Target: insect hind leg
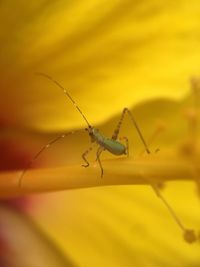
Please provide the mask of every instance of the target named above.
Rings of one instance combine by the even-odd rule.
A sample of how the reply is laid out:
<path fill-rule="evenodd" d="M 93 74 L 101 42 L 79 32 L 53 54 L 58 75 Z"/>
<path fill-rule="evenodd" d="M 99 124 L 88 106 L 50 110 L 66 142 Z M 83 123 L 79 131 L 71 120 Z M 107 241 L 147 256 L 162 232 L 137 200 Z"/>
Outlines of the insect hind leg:
<path fill-rule="evenodd" d="M 123 122 L 126 110 L 124 109 L 122 112 L 121 117 L 117 125 L 116 129 L 115 129 L 113 134 L 112 137 L 113 140 L 117 140 L 119 133 L 122 125 L 122 121 Z"/>
<path fill-rule="evenodd" d="M 129 156 L 129 141 L 127 137 L 125 136 L 121 137 L 120 136 L 120 140 L 125 140 L 126 146 L 126 154 L 128 158 Z"/>
<path fill-rule="evenodd" d="M 122 124 L 123 121 L 126 113 L 128 114 L 132 121 L 139 135 L 141 140 L 144 145 L 145 149 L 148 154 L 150 153 L 150 151 L 141 132 L 135 119 L 132 114 L 128 108 L 124 108 L 122 112 L 121 117 L 113 134 L 112 137 L 113 140 L 116 140 L 118 137 Z"/>

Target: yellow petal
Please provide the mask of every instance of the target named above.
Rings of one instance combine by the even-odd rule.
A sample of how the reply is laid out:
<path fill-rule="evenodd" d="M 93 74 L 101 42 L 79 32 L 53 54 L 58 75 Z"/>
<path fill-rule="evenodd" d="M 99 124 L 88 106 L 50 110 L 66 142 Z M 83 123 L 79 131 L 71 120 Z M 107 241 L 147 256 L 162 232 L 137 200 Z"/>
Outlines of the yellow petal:
<path fill-rule="evenodd" d="M 21 0 L 19 9 L 17 1 L 11 2 L 3 1 L 1 11 L 1 69 L 2 76 L 1 83 L 1 101 L 2 117 L 7 118 L 9 112 L 13 111 L 12 123 L 44 130 L 50 130 L 72 128 L 84 125 L 84 122 L 71 105 L 53 84 L 34 76 L 34 72 L 41 71 L 53 76 L 67 88 L 92 123 L 99 123 L 117 113 L 126 106 L 130 107 L 144 99 L 149 99 L 158 96 L 167 96 L 178 99 L 188 92 L 187 79 L 192 75 L 198 74 L 200 56 L 197 36 L 199 32 L 199 4 L 197 0 L 189 1 L 185 0 L 173 3 L 158 0 L 137 2 L 133 1 L 113 1 L 109 3 L 105 1 L 80 1 L 73 3 L 58 1 L 54 2 L 32 1 L 27 5 L 26 0 Z M 9 102 L 9 109 L 6 107 Z"/>
<path fill-rule="evenodd" d="M 1 110 L 1 123 L 7 126 L 8 130 L 25 126 L 44 133 L 84 127 L 84 122 L 69 101 L 53 83 L 32 74 L 38 71 L 44 72 L 54 77 L 66 87 L 80 106 L 91 123 L 96 125 L 100 124 L 107 134 L 116 122 L 115 118 L 102 125 L 107 120 L 120 113 L 124 106 L 131 107 L 142 101 L 166 96 L 175 99 L 180 99 L 188 92 L 187 79 L 199 71 L 199 50 L 197 37 L 199 30 L 199 4 L 197 0 L 172 3 L 155 0 L 142 2 L 128 1 L 113 1 L 109 3 L 102 1 L 68 3 L 60 1 L 49 3 L 41 1 L 28 4 L 22 0 L 20 11 L 16 8 L 19 4 L 4 1 L 1 11 L 1 17 L 3 28 L 1 32 L 2 46 L 1 73 L 2 73 L 0 106 Z M 46 231 L 78 265 L 83 266 L 172 266 L 188 266 L 199 264 L 199 248 L 197 243 L 190 247 L 182 240 L 180 230 L 148 186 L 129 187 L 90 189 L 50 195 L 51 199 L 38 196 L 38 209 L 30 211 Z M 131 152 L 135 160 L 105 160 L 105 169 L 107 173 L 101 185 L 126 184 L 134 183 L 136 178 L 143 178 L 147 183 L 162 182 L 174 177 L 182 179 L 186 176 L 198 182 L 199 147 L 194 151 L 194 144 L 198 146 L 198 141 L 192 139 L 188 129 L 193 131 L 193 123 L 182 120 L 182 112 L 181 103 L 158 102 L 154 109 L 144 104 L 141 115 L 133 110 L 148 143 L 152 143 L 152 152 L 160 150 L 157 154 L 146 159 L 137 136 L 133 134 L 131 128 L 125 124 L 125 134 L 133 136 Z M 2 173 L 1 178 L 2 198 L 46 190 L 97 186 L 101 181 L 98 177 L 97 168 L 84 169 L 70 164 L 82 155 L 79 151 L 86 145 L 83 135 L 74 135 L 58 148 L 59 156 L 66 154 L 66 160 L 71 166 L 64 168 L 30 171 L 24 178 L 21 189 L 18 185 L 19 173 Z M 184 184 L 175 183 L 164 192 L 176 212 L 188 229 L 199 229 L 198 206 L 193 183 L 188 182 Z M 163 135 L 155 136 L 157 118 L 161 126 L 166 129 Z M 58 161 L 58 155 L 51 152 L 46 161 L 50 166 L 56 156 L 55 165 Z M 186 149 L 180 148 L 185 142 L 191 153 Z M 66 175 L 74 176 L 72 180 L 68 180 Z M 44 135 L 38 139 L 49 139 Z M 105 179 L 108 174 L 111 180 Z M 60 164 L 65 162 L 64 156 Z"/>
<path fill-rule="evenodd" d="M 198 265 L 200 261 L 199 252 L 199 244 L 194 244 L 190 246 L 183 240 L 181 231 L 176 225 L 165 208 L 153 192 L 150 187 L 144 186 L 124 186 L 118 187 L 97 188 L 48 194 L 34 197 L 35 204 L 40 203 L 40 207 L 36 208 L 32 213 L 34 217 L 42 228 L 44 228 L 51 237 L 55 239 L 79 266 L 130 266 L 134 265 L 141 266 L 189 266 Z M 199 206 L 197 198 L 194 192 L 194 185 L 191 183 L 174 183 L 167 186 L 163 193 L 168 199 L 178 214 L 187 226 L 193 228 L 199 229 Z M 184 198 L 187 194 L 187 200 Z"/>
<path fill-rule="evenodd" d="M 19 211 L 13 209 L 6 205 L 1 204 L 0 209 L 0 214 L 1 232 L 0 230 L 1 245 L 0 256 L 0 260 L 1 266 L 21 267 L 34 266 L 41 267 L 45 266 L 54 267 L 71 267 L 75 265 L 67 258 L 67 253 L 63 254 L 59 248 L 54 244 L 49 236 L 47 237 L 45 233 L 35 224 L 33 220 L 26 215 Z"/>

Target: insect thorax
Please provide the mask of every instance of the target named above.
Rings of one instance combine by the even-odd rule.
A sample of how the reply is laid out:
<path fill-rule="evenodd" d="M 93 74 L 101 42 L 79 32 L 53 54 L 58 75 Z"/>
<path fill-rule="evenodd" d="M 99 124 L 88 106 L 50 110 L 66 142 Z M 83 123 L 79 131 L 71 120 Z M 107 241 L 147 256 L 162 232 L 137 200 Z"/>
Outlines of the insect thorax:
<path fill-rule="evenodd" d="M 99 130 L 95 128 L 92 128 L 91 133 L 91 137 L 93 140 L 94 141 L 101 145 L 103 145 L 105 138 L 105 136 L 99 132 Z"/>

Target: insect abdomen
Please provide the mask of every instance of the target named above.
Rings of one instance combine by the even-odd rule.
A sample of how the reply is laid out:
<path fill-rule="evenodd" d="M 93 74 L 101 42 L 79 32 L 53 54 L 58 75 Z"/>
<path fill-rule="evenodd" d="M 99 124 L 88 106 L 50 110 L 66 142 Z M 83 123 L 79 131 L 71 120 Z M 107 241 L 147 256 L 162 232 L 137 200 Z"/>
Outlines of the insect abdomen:
<path fill-rule="evenodd" d="M 108 138 L 107 138 L 98 131 L 97 129 L 93 128 L 93 136 L 96 142 L 107 150 L 113 154 L 118 155 L 126 154 L 126 147 L 121 143 L 115 140 Z"/>
<path fill-rule="evenodd" d="M 104 148 L 113 154 L 118 155 L 126 154 L 126 147 L 122 144 L 119 142 L 115 140 L 109 139 L 105 138 L 107 139 L 104 139 L 104 143 L 102 144 Z"/>

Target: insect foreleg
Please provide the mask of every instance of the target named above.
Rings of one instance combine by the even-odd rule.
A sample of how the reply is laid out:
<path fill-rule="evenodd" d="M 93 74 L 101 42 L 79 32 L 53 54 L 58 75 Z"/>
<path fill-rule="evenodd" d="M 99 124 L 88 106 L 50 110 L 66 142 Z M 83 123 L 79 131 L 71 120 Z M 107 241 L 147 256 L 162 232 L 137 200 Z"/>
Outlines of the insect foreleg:
<path fill-rule="evenodd" d="M 102 146 L 100 146 L 97 151 L 96 156 L 97 156 L 96 159 L 98 161 L 101 171 L 101 179 L 103 176 L 103 168 L 101 163 L 100 158 L 101 153 L 105 150 Z"/>
<path fill-rule="evenodd" d="M 128 158 L 129 156 L 129 141 L 127 137 L 125 136 L 121 137 L 120 136 L 120 140 L 125 140 L 126 144 L 126 152 Z"/>
<path fill-rule="evenodd" d="M 93 148 L 91 147 L 85 151 L 82 155 L 82 157 L 86 164 L 82 164 L 83 167 L 88 167 L 89 165 L 89 163 L 86 157 L 88 154 Z"/>
<path fill-rule="evenodd" d="M 59 140 L 66 137 L 67 136 L 71 134 L 73 134 L 78 131 L 70 131 L 72 132 L 65 133 L 58 136 L 52 140 L 47 144 L 40 149 L 39 151 L 28 164 L 24 170 L 22 172 L 19 178 L 18 184 L 20 188 L 22 185 L 22 181 L 24 176 L 27 171 L 32 165 L 37 158 L 48 148 L 53 144 Z"/>

